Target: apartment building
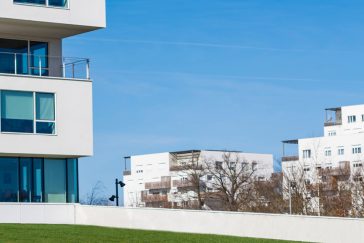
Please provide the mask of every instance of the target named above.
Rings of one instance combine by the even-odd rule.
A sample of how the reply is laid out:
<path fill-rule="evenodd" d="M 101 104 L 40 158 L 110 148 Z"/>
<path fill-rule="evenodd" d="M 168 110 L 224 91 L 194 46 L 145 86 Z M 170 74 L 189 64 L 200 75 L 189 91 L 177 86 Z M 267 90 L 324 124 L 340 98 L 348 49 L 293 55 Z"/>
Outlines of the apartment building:
<path fill-rule="evenodd" d="M 180 151 L 141 155 L 127 157 L 130 161 L 130 170 L 124 171 L 124 181 L 126 185 L 124 188 L 124 206 L 129 207 L 154 207 L 177 208 L 193 206 L 196 201 L 196 194 L 193 183 L 188 178 L 190 174 L 186 169 L 186 165 L 193 163 L 201 165 L 205 163 L 210 163 L 215 167 L 221 167 L 225 155 L 231 156 L 231 166 L 237 166 L 235 162 L 239 160 L 242 164 L 246 163 L 248 168 L 253 168 L 257 172 L 253 175 L 261 180 L 269 178 L 273 172 L 273 156 L 270 154 L 259 154 L 230 151 L 196 150 L 189 150 L 185 151 Z M 214 189 L 211 184 L 212 176 L 207 173 L 200 179 L 206 186 L 206 191 L 212 192 Z"/>
<path fill-rule="evenodd" d="M 105 27 L 105 0 L 0 0 L 0 6 L 0 124 L 0 202 L 26 202 L 71 203 L 78 202 L 78 158 L 93 155 L 92 81 L 90 77 L 90 60 L 86 58 L 70 58 L 62 56 L 62 39 Z"/>
<path fill-rule="evenodd" d="M 363 157 L 364 135 L 364 105 L 356 105 L 334 108 L 325 109 L 324 136 L 319 137 L 299 139 L 283 141 L 282 172 L 283 170 L 285 185 L 290 180 L 297 180 L 292 177 L 302 177 L 307 188 L 318 183 L 322 184 L 320 191 L 323 193 L 327 192 L 332 194 L 334 189 L 331 182 L 335 182 L 336 187 L 342 182 L 350 180 L 358 181 L 362 181 Z M 297 147 L 297 154 L 288 154 L 285 149 L 288 145 L 293 145 Z M 318 196 L 316 192 L 309 196 L 314 200 Z"/>

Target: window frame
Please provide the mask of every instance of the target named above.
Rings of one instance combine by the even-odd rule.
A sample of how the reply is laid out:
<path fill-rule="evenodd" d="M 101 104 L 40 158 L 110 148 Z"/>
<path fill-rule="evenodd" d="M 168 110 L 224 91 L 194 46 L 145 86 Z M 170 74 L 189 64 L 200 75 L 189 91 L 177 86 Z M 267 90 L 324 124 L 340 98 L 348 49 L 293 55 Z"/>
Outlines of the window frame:
<path fill-rule="evenodd" d="M 356 115 L 349 115 L 348 118 L 348 122 L 349 124 L 354 123 L 356 123 Z"/>
<path fill-rule="evenodd" d="M 16 90 L 1 89 L 0 92 L 0 133 L 3 134 L 9 134 L 28 135 L 32 135 L 51 136 L 58 136 L 57 115 L 57 94 L 56 92 L 38 91 Z M 6 91 L 25 92 L 31 92 L 33 95 L 33 131 L 32 133 L 20 132 L 10 132 L 2 131 L 1 126 L 2 128 L 1 117 L 1 101 L 2 91 Z M 54 122 L 55 128 L 54 127 L 54 132 L 53 134 L 41 133 L 37 133 L 37 128 L 35 123 L 45 121 L 41 120 L 37 120 L 36 117 L 36 93 L 44 93 L 53 94 L 54 96 L 54 121 L 48 121 L 50 122 Z"/>
<path fill-rule="evenodd" d="M 51 8 L 67 10 L 70 10 L 70 1 L 72 0 L 67 0 L 67 2 L 65 6 L 63 7 L 59 6 L 49 5 L 49 0 L 45 0 L 45 4 L 41 4 L 25 2 L 17 2 L 14 0 L 13 0 L 13 4 L 19 5 L 23 5 L 36 7 Z"/>
<path fill-rule="evenodd" d="M 306 149 L 302 150 L 302 158 L 305 159 L 310 159 L 312 155 L 311 153 L 311 149 Z M 310 156 L 307 156 L 308 155 Z"/>

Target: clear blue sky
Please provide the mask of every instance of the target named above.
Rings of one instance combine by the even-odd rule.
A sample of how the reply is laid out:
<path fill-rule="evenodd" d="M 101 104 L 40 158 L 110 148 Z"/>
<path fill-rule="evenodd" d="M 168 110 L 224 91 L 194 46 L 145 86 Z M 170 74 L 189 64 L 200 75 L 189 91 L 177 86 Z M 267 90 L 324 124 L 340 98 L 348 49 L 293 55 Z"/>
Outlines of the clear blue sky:
<path fill-rule="evenodd" d="M 276 1 L 257 0 L 107 0 L 108 28 L 102 30 L 67 39 L 64 46 L 65 56 L 91 57 L 92 63 L 92 76 L 94 80 L 94 131 L 95 157 L 80 159 L 80 186 L 82 197 L 99 179 L 106 186 L 108 195 L 114 192 L 114 177 L 121 178 L 123 157 L 129 155 L 189 149 L 226 149 L 275 154 L 278 158 L 281 154 L 281 140 L 322 135 L 324 114 L 323 109 L 329 107 L 364 103 L 364 5 L 363 1 L 309 0 L 302 1 L 282 0 Z"/>

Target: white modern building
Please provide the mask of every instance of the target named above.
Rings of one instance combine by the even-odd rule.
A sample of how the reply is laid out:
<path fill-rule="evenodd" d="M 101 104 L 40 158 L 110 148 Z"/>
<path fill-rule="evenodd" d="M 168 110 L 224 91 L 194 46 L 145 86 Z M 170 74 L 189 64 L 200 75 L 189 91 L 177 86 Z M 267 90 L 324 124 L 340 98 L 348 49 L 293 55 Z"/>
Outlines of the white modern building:
<path fill-rule="evenodd" d="M 285 193 L 286 198 L 290 198 L 289 193 L 293 187 L 300 187 L 303 192 L 304 197 L 308 202 L 312 211 L 317 212 L 320 206 L 319 198 L 320 192 L 326 195 L 334 196 L 340 186 L 345 186 L 348 181 L 363 181 L 363 157 L 364 135 L 364 105 L 356 105 L 334 108 L 329 108 L 325 110 L 326 114 L 324 126 L 324 136 L 319 137 L 299 139 L 283 141 L 282 171 L 284 176 L 284 187 L 288 188 Z M 290 144 L 293 144 L 298 147 L 296 154 L 286 154 L 285 147 Z"/>
<path fill-rule="evenodd" d="M 231 157 L 233 161 L 239 161 L 253 167 L 256 172 L 254 175 L 257 179 L 262 180 L 269 178 L 273 172 L 273 156 L 270 154 L 259 154 L 230 151 L 202 150 L 189 150 L 185 151 L 170 152 L 131 156 L 125 158 L 130 159 L 130 170 L 124 171 L 124 181 L 126 185 L 124 188 L 124 207 L 158 207 L 177 208 L 187 206 L 186 203 L 190 203 L 192 198 L 194 198 L 194 193 L 193 186 L 188 178 L 189 174 L 186 170 L 185 165 L 192 162 L 202 164 L 208 162 L 217 167 L 222 166 L 223 156 L 228 153 Z M 212 175 L 206 174 L 201 180 L 205 182 L 207 187 L 207 191 L 213 191 L 214 189 L 209 183 L 212 179 Z"/>
<path fill-rule="evenodd" d="M 330 108 L 326 109 L 326 115 L 324 125 L 324 136 L 320 137 L 308 138 L 283 141 L 284 148 L 289 144 L 293 144 L 299 148 L 297 154 L 287 154 L 284 149 L 282 160 L 282 170 L 285 175 L 291 175 L 295 172 L 302 171 L 306 179 L 307 184 L 316 183 L 322 179 L 319 173 L 326 171 L 333 176 L 351 177 L 356 180 L 362 180 L 361 176 L 353 178 L 352 175 L 359 175 L 357 172 L 362 169 L 363 165 L 364 128 L 364 105 L 354 105 L 335 108 Z"/>
<path fill-rule="evenodd" d="M 78 202 L 78 158 L 93 155 L 92 81 L 90 77 L 90 60 L 83 58 L 68 58 L 62 56 L 62 40 L 67 37 L 76 35 L 105 27 L 105 0 L 0 0 L 0 7 L 0 126 L 0 202 L 55 202 L 59 203 Z"/>

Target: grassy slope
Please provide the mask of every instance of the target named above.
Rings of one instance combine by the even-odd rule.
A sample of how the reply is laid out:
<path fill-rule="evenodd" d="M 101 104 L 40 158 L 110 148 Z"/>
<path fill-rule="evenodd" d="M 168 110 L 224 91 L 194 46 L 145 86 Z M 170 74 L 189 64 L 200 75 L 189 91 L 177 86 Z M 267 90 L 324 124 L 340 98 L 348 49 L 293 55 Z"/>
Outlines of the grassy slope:
<path fill-rule="evenodd" d="M 35 242 L 39 243 L 46 242 L 100 242 L 146 242 L 150 243 L 155 242 L 184 242 L 207 242 L 211 243 L 240 242 L 244 243 L 246 242 L 253 243 L 284 242 L 282 241 L 264 240 L 247 238 L 231 237 L 211 235 L 187 234 L 166 232 L 148 231 L 108 228 L 88 226 L 47 225 L 26 225 L 0 224 L 0 242 Z"/>

